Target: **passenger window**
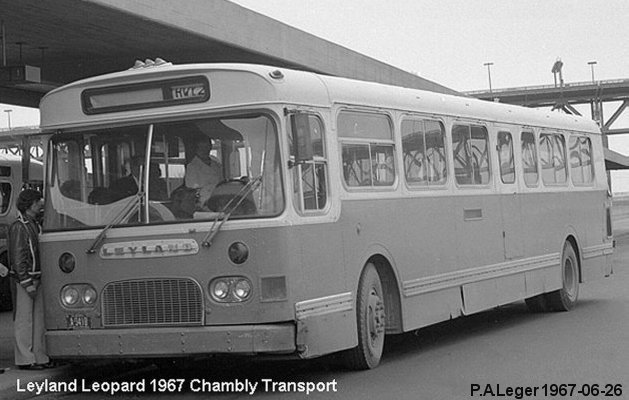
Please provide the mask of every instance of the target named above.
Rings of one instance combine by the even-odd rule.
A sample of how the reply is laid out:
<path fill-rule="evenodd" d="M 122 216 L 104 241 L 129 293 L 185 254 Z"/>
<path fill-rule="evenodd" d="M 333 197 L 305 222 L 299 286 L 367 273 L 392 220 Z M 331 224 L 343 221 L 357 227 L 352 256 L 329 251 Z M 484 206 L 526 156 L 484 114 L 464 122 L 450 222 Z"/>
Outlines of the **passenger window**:
<path fill-rule="evenodd" d="M 297 209 L 302 212 L 309 210 L 320 210 L 324 209 L 327 203 L 327 159 L 325 155 L 325 151 L 323 137 L 323 123 L 319 117 L 315 115 L 307 115 L 307 125 L 305 122 L 303 127 L 308 129 L 309 138 L 307 141 L 311 144 L 312 150 L 312 159 L 302 161 L 296 164 L 293 168 L 293 180 L 295 191 L 294 197 Z M 295 149 L 291 142 L 291 156 L 294 161 L 295 158 Z"/>
<path fill-rule="evenodd" d="M 562 134 L 553 134 L 545 133 L 540 135 L 540 157 L 542 168 L 542 179 L 545 184 L 559 184 L 567 182 L 567 171 L 565 147 L 565 140 Z"/>
<path fill-rule="evenodd" d="M 538 170 L 538 160 L 536 147 L 534 134 L 531 132 L 522 132 L 521 137 L 522 162 L 523 170 L 523 175 L 524 181 L 527 186 L 537 186 L 539 177 Z"/>
<path fill-rule="evenodd" d="M 381 187 L 393 185 L 396 177 L 394 156 L 393 133 L 389 118 L 385 115 L 368 113 L 344 111 L 339 114 L 337 124 L 338 134 L 342 141 L 343 178 L 348 187 Z"/>
<path fill-rule="evenodd" d="M 571 136 L 569 142 L 571 178 L 573 183 L 577 185 L 582 184 L 588 184 L 592 182 L 594 173 L 593 172 L 592 151 L 590 138 L 579 136 Z"/>
<path fill-rule="evenodd" d="M 498 132 L 498 143 L 497 147 L 501 178 L 502 182 L 506 184 L 511 184 L 515 182 L 515 168 L 512 136 L 510 132 Z"/>
<path fill-rule="evenodd" d="M 455 170 L 455 175 L 457 183 L 461 185 L 485 185 L 489 183 L 490 177 L 490 171 L 488 149 L 488 134 L 485 126 L 473 125 L 454 125 L 452 130 L 453 154 Z"/>
<path fill-rule="evenodd" d="M 407 119 L 402 122 L 402 142 L 405 177 L 408 184 L 422 186 L 441 185 L 445 184 L 447 177 L 447 163 L 445 153 L 445 139 L 444 141 L 445 130 L 443 125 L 440 121 Z"/>

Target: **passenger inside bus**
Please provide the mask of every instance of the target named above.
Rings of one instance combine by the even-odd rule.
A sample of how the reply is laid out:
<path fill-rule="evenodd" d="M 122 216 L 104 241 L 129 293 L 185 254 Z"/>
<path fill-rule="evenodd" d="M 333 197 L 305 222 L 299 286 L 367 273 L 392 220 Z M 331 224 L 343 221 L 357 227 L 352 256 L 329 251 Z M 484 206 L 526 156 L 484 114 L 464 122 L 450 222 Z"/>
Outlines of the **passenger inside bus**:
<path fill-rule="evenodd" d="M 118 200 L 136 194 L 139 188 L 141 167 L 145 157 L 141 155 L 134 155 L 130 161 L 130 173 L 127 175 L 114 181 L 111 187 L 113 194 L 113 199 Z"/>
<path fill-rule="evenodd" d="M 195 211 L 199 208 L 198 199 L 198 194 L 197 190 L 185 187 L 186 186 L 180 186 L 172 192 L 171 199 L 170 210 L 176 219 L 192 219 Z"/>

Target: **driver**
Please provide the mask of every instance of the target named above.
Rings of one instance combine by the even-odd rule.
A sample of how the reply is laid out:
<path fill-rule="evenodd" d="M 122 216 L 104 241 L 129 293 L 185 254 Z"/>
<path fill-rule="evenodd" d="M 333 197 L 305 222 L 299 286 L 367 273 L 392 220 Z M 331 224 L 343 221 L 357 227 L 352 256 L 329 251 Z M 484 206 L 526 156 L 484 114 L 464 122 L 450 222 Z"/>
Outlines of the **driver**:
<path fill-rule="evenodd" d="M 204 136 L 198 136 L 194 143 L 194 148 L 195 154 L 191 161 L 186 165 L 185 182 L 185 187 L 196 189 L 199 194 L 199 203 L 204 204 L 211 194 L 216 185 L 223 180 L 222 166 L 218 159 L 210 155 L 212 148 L 212 140 Z"/>

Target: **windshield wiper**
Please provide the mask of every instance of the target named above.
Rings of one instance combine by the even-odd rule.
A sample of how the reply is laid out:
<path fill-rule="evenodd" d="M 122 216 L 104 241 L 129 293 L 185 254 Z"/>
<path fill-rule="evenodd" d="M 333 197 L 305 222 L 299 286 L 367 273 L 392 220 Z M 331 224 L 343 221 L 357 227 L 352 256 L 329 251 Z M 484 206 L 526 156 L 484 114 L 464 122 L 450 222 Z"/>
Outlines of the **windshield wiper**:
<path fill-rule="evenodd" d="M 86 251 L 87 254 L 91 254 L 95 253 L 95 250 L 105 238 L 108 231 L 114 226 L 125 220 L 128 217 L 140 209 L 140 206 L 144 197 L 144 191 L 140 190 L 135 196 L 133 196 L 130 200 L 120 211 L 112 220 L 109 224 L 105 226 L 98 236 L 96 238 L 92 244 Z"/>
<path fill-rule="evenodd" d="M 205 237 L 201 246 L 209 248 L 212 244 L 214 238 L 221 228 L 224 223 L 229 219 L 231 215 L 240 205 L 262 182 L 262 175 L 261 175 L 249 181 L 223 208 L 216 217 L 208 233 Z"/>

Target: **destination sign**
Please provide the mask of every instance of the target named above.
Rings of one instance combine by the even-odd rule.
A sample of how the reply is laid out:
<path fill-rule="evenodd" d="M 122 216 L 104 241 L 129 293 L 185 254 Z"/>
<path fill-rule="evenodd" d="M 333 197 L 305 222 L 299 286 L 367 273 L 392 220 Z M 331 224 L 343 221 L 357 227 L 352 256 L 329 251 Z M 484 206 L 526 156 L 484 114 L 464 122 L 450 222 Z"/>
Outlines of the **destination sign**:
<path fill-rule="evenodd" d="M 85 90 L 82 94 L 82 102 L 84 114 L 98 114 L 152 108 L 204 102 L 209 100 L 210 96 L 209 80 L 202 76 L 184 78 L 104 87 Z"/>

